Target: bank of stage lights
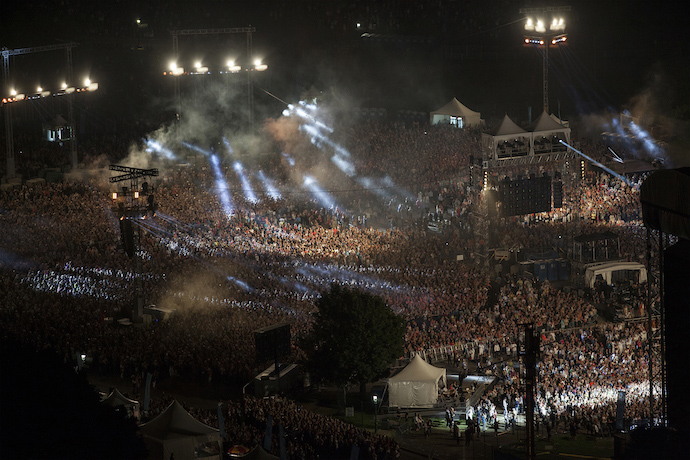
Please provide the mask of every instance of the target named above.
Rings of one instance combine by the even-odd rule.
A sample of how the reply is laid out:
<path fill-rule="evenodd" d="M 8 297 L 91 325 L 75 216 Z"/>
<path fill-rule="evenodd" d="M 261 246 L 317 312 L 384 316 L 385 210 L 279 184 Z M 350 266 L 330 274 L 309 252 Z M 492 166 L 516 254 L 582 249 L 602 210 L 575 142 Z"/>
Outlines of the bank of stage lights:
<path fill-rule="evenodd" d="M 524 43 L 527 45 L 544 45 L 548 39 L 551 45 L 556 45 L 567 41 L 567 34 L 565 34 L 565 22 L 563 18 L 553 18 L 547 32 L 544 20 L 536 19 L 527 17 L 524 29 L 531 35 L 524 38 Z"/>
<path fill-rule="evenodd" d="M 162 72 L 166 76 L 195 75 L 209 75 L 213 73 L 225 74 L 238 73 L 242 71 L 264 71 L 268 69 L 268 65 L 262 63 L 261 59 L 255 59 L 252 66 L 244 68 L 233 60 L 226 61 L 226 66 L 217 72 L 210 71 L 208 67 L 199 62 L 194 63 L 193 70 L 185 72 L 184 67 L 178 66 L 176 62 L 170 63 L 169 70 Z"/>
<path fill-rule="evenodd" d="M 31 93 L 20 93 L 14 88 L 10 90 L 10 96 L 2 98 L 2 104 L 17 102 L 25 100 L 34 100 L 44 98 L 51 96 L 60 96 L 83 92 L 92 92 L 98 90 L 98 83 L 91 81 L 88 77 L 84 81 L 82 86 L 68 86 L 68 84 L 63 82 L 59 90 L 55 91 L 47 90 L 40 86 L 36 88 L 36 91 Z"/>

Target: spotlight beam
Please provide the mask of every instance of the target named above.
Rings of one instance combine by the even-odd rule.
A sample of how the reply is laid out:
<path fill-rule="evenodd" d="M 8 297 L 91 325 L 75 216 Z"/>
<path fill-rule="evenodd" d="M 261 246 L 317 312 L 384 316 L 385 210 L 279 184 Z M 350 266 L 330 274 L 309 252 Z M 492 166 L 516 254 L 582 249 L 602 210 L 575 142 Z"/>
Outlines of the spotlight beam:
<path fill-rule="evenodd" d="M 562 140 L 559 140 L 559 142 L 572 150 L 591 162 L 592 163 L 606 171 L 612 175 L 618 178 L 631 187 L 633 185 L 632 182 L 625 177 L 617 173 L 611 169 L 605 166 L 599 162 L 581 152 L 573 147 Z"/>

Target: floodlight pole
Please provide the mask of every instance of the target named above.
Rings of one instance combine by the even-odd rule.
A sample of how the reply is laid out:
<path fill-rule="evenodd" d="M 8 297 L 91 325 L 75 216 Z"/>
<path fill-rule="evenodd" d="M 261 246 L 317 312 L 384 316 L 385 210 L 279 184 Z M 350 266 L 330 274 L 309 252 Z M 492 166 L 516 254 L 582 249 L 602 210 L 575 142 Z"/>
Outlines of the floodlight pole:
<path fill-rule="evenodd" d="M 254 27 L 248 26 L 249 27 L 229 28 L 222 28 L 218 29 L 214 28 L 198 29 L 174 30 L 170 31 L 173 42 L 173 52 L 176 63 L 179 58 L 179 50 L 178 35 L 206 35 L 229 34 L 246 33 L 247 39 L 247 58 L 251 59 L 252 43 L 252 33 L 256 31 Z M 174 85 L 176 109 L 177 111 L 176 118 L 179 123 L 181 112 L 180 75 L 174 75 Z M 248 101 L 249 121 L 253 127 L 253 104 L 252 81 L 251 72 L 248 71 L 247 83 L 248 89 Z"/>
<path fill-rule="evenodd" d="M 77 141 L 74 117 L 73 103 L 76 91 L 68 95 L 68 120 L 70 127 L 70 153 L 72 169 L 75 170 L 78 168 Z M 67 81 L 74 85 L 73 78 L 72 54 L 71 47 L 66 47 L 67 71 Z"/>
<path fill-rule="evenodd" d="M 554 36 L 552 33 L 543 32 L 543 33 L 538 34 L 543 40 L 544 51 L 543 56 L 543 107 L 544 111 L 549 112 L 548 80 L 549 49 L 550 43 Z M 520 8 L 519 13 L 526 14 L 540 14 L 556 12 L 563 12 L 570 11 L 571 7 L 569 6 L 562 6 L 558 7 L 548 7 L 526 8 Z"/>
<path fill-rule="evenodd" d="M 12 104 L 4 104 L 5 116 L 6 155 L 7 167 L 7 178 L 12 180 L 15 176 L 15 162 L 13 136 L 12 108 Z M 7 87 L 11 81 L 10 76 L 9 55 L 4 49 L 2 53 L 3 59 L 3 76 L 4 86 Z"/>
<path fill-rule="evenodd" d="M 71 48 L 76 47 L 78 43 L 71 42 L 63 44 L 11 49 L 2 49 L 1 52 L 3 59 L 3 81 L 6 88 L 11 84 L 10 73 L 10 56 L 21 55 L 30 53 L 63 49 L 67 50 L 68 82 L 72 77 L 72 59 Z M 7 178 L 10 179 L 14 178 L 16 174 L 13 135 L 12 104 L 4 104 L 5 116 L 6 151 L 7 171 Z M 76 137 L 73 120 L 72 112 L 73 108 L 72 103 L 72 99 L 73 95 L 69 95 L 69 120 L 72 139 L 70 144 L 72 165 L 76 168 Z"/>
<path fill-rule="evenodd" d="M 549 104 L 548 81 L 549 50 L 550 44 L 549 42 L 550 37 L 546 37 L 544 41 L 543 66 L 543 108 L 546 113 L 549 113 Z"/>

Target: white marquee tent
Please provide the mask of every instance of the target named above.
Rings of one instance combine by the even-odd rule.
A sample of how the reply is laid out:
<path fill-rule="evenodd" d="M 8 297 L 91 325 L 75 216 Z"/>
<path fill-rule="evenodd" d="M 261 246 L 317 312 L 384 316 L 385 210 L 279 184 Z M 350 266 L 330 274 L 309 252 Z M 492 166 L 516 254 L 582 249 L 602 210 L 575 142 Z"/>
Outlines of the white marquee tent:
<path fill-rule="evenodd" d="M 482 124 L 480 112 L 473 111 L 460 102 L 455 98 L 454 98 L 442 107 L 430 113 L 430 124 L 451 124 L 456 125 L 459 127 L 478 127 Z"/>
<path fill-rule="evenodd" d="M 482 133 L 482 146 L 485 151 L 490 152 L 491 158 L 508 156 L 528 154 L 530 149 L 531 134 L 520 127 L 506 114 L 499 124 L 492 130 Z"/>
<path fill-rule="evenodd" d="M 594 287 L 598 275 L 601 275 L 608 285 L 612 284 L 612 278 L 616 276 L 614 272 L 637 272 L 637 281 L 642 283 L 647 281 L 647 271 L 644 265 L 636 262 L 611 262 L 588 267 L 585 272 L 585 282 L 590 288 Z"/>
<path fill-rule="evenodd" d="M 426 362 L 421 356 L 417 354 L 408 365 L 397 374 L 389 379 L 388 383 L 389 401 L 389 407 L 432 407 L 437 401 L 441 384 L 446 386 L 446 369 L 436 367 Z"/>
<path fill-rule="evenodd" d="M 208 426 L 197 420 L 182 407 L 178 402 L 174 401 L 164 411 L 151 421 L 141 425 L 140 430 L 149 452 L 149 459 L 167 460 L 173 457 L 177 460 L 193 460 L 201 456 L 208 460 L 218 460 L 222 459 L 221 448 L 222 444 L 218 429 Z"/>
<path fill-rule="evenodd" d="M 116 387 L 107 397 L 101 400 L 101 404 L 108 405 L 113 407 L 124 406 L 130 414 L 134 416 L 138 419 L 139 417 L 139 402 L 135 400 L 129 398 L 124 396 Z"/>
<path fill-rule="evenodd" d="M 497 159 L 548 153 L 559 151 L 565 151 L 566 147 L 557 141 L 561 140 L 570 144 L 571 129 L 561 121 L 548 114 L 544 111 L 525 131 L 506 115 L 497 126 L 482 133 L 482 146 L 484 153 L 484 159 Z"/>
<path fill-rule="evenodd" d="M 566 146 L 558 145 L 556 139 L 561 140 L 569 144 L 571 143 L 570 134 L 571 136 L 571 129 L 564 126 L 553 118 L 544 110 L 542 113 L 527 129 L 532 132 L 532 149 L 537 151 L 537 145 L 542 141 L 548 141 L 548 144 L 553 144 L 553 148 L 560 148 L 565 151 Z"/>

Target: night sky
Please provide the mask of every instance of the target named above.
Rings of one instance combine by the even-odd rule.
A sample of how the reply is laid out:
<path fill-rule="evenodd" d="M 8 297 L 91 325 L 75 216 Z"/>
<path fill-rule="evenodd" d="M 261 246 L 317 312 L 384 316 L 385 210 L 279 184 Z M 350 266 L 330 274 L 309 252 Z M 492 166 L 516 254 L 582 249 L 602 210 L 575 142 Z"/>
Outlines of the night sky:
<path fill-rule="evenodd" d="M 228 1 L 16 1 L 6 4 L 0 46 L 15 48 L 74 42 L 74 75 L 88 74 L 101 84 L 102 98 L 116 106 L 125 98 L 145 105 L 147 97 L 166 95 L 160 89 L 160 76 L 172 55 L 172 41 L 169 30 L 253 26 L 253 54 L 262 57 L 270 69 L 259 84 L 285 100 L 295 100 L 312 87 L 323 92 L 335 87 L 356 106 L 430 111 L 454 97 L 488 117 L 499 117 L 506 113 L 519 120 L 527 117 L 528 106 L 540 112 L 542 97 L 542 58 L 539 50 L 522 46 L 523 24 L 519 8 L 544 5 L 532 2 L 478 1 Z M 566 15 L 569 46 L 564 50 L 553 50 L 549 76 L 551 112 L 561 111 L 564 118 L 611 108 L 618 110 L 630 105 L 636 96 L 652 89 L 662 110 L 683 118 L 688 116 L 688 80 L 687 45 L 682 39 L 684 16 L 677 3 L 632 1 L 577 1 Z M 18 87 L 50 86 L 65 75 L 64 53 L 48 52 L 15 57 L 12 62 L 12 81 Z M 230 48 L 241 55 L 247 44 L 242 35 L 180 37 L 180 52 L 188 62 L 199 56 L 210 63 L 223 61 Z M 282 108 L 274 100 L 258 98 L 268 116 Z M 145 26 L 135 25 L 138 17 Z"/>

